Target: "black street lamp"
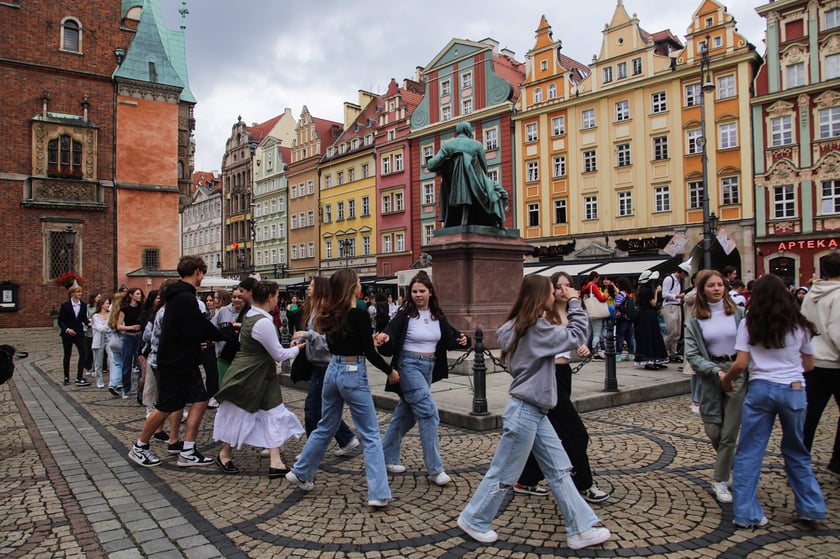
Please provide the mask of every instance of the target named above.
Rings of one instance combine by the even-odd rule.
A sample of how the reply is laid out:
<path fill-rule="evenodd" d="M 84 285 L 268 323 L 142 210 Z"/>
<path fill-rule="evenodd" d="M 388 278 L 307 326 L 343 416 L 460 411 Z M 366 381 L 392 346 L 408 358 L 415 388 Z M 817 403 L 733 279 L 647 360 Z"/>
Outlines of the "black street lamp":
<path fill-rule="evenodd" d="M 710 214 L 710 206 L 708 182 L 708 161 L 706 143 L 705 95 L 709 92 L 713 92 L 715 88 L 712 77 L 708 47 L 710 37 L 707 33 L 702 49 L 700 64 L 700 76 L 701 90 L 700 94 L 701 130 L 701 135 L 697 142 L 701 150 L 703 192 L 702 193 L 703 233 L 703 253 L 704 259 L 703 263 L 704 269 L 712 269 L 711 254 L 713 241 Z"/>
<path fill-rule="evenodd" d="M 69 272 L 72 272 L 74 267 L 74 253 L 76 233 L 71 225 L 68 225 L 63 233 L 63 237 L 67 259 L 67 268 Z"/>
<path fill-rule="evenodd" d="M 343 256 L 345 257 L 345 268 L 349 270 L 349 266 L 350 248 L 353 243 L 351 239 L 343 239 L 338 242 L 341 247 Z"/>

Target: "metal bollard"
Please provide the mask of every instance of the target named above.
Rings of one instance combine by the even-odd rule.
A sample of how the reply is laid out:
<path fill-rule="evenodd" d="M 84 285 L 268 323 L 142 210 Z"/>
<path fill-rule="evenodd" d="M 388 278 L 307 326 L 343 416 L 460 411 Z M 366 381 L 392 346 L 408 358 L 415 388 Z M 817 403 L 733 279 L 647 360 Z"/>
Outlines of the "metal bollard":
<path fill-rule="evenodd" d="M 290 334 L 288 324 L 288 320 L 285 318 L 281 319 L 281 323 L 280 338 L 281 344 L 284 348 L 288 348 L 290 344 Z"/>
<path fill-rule="evenodd" d="M 604 352 L 605 356 L 606 369 L 605 374 L 604 391 L 610 392 L 614 392 L 618 391 L 616 371 L 616 362 L 615 357 L 616 353 L 615 342 L 615 321 L 613 317 L 609 317 L 604 320 L 606 335 L 603 337 L 605 350 Z"/>
<path fill-rule="evenodd" d="M 483 416 L 489 414 L 486 396 L 486 369 L 484 356 L 483 333 L 481 329 L 476 329 L 474 338 L 474 351 L 473 349 L 474 361 L 473 368 L 474 382 L 473 408 L 471 415 Z"/>

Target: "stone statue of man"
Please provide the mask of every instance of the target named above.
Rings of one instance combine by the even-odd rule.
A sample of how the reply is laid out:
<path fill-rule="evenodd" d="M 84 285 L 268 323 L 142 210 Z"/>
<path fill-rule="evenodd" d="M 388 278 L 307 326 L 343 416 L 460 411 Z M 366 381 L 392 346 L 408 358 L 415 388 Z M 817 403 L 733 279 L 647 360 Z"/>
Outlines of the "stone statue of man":
<path fill-rule="evenodd" d="M 473 139 L 473 128 L 469 122 L 461 122 L 456 125 L 456 137 L 443 144 L 439 152 L 427 162 L 428 169 L 441 176 L 440 215 L 445 227 L 472 225 L 494 226 L 504 230 L 505 211 L 509 197 L 505 190 L 488 176 L 487 164 L 482 143 Z"/>

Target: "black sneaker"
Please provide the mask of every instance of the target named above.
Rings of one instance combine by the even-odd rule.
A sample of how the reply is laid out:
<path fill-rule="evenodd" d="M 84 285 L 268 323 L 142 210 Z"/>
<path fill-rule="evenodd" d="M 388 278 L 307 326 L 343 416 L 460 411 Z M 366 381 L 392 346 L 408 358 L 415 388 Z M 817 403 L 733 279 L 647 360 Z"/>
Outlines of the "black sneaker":
<path fill-rule="evenodd" d="M 183 441 L 177 441 L 176 443 L 170 444 L 168 446 L 168 453 L 173 455 L 176 454 L 180 454 L 183 450 Z"/>
<path fill-rule="evenodd" d="M 528 485 L 522 485 L 517 483 L 513 486 L 513 490 L 515 493 L 531 495 L 536 496 L 544 496 L 548 495 L 549 491 L 544 487 L 537 485 L 530 486 Z"/>
<path fill-rule="evenodd" d="M 153 434 L 153 438 L 160 441 L 167 442 L 169 439 L 169 435 L 168 433 L 164 431 L 160 431 Z"/>
<path fill-rule="evenodd" d="M 84 379 L 77 379 L 76 378 L 75 383 L 77 386 L 90 386 L 91 384 L 90 382 Z"/>
<path fill-rule="evenodd" d="M 109 392 L 115 397 L 121 397 L 121 391 L 119 391 L 116 387 L 110 386 L 109 387 Z"/>
<path fill-rule="evenodd" d="M 200 466 L 205 466 L 213 464 L 214 460 L 208 457 L 204 457 L 197 449 L 194 448 L 189 451 L 182 451 L 179 455 L 177 462 L 177 465 L 181 467 Z"/>
<path fill-rule="evenodd" d="M 65 386 L 70 385 L 70 381 L 69 378 L 64 378 L 63 383 Z"/>

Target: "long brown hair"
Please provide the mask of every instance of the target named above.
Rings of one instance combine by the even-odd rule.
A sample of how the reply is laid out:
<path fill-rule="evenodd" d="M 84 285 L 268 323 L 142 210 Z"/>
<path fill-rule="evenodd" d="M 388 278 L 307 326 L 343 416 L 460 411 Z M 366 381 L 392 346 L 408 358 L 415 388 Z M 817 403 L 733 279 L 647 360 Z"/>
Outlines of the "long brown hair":
<path fill-rule="evenodd" d="M 757 279 L 752 289 L 746 321 L 751 345 L 767 348 L 783 348 L 786 335 L 798 328 L 802 328 L 812 335 L 816 335 L 816 328 L 800 311 L 799 306 L 791 295 L 781 278 L 773 274 L 767 274 Z"/>
<path fill-rule="evenodd" d="M 357 294 L 356 287 L 358 280 L 357 274 L 352 269 L 341 269 L 329 277 L 329 293 L 325 305 L 319 309 L 317 321 L 323 332 L 330 341 L 334 340 L 346 331 L 348 314 L 353 307 Z"/>
<path fill-rule="evenodd" d="M 709 280 L 715 277 L 719 278 L 723 281 L 724 289 L 724 294 L 723 299 L 725 314 L 732 315 L 736 312 L 737 306 L 728 294 L 726 279 L 720 271 L 712 269 L 705 269 L 698 272 L 694 283 L 696 296 L 695 297 L 695 303 L 692 310 L 693 315 L 699 319 L 707 319 L 711 317 L 711 311 L 707 297 L 705 293 L 705 287 Z"/>
<path fill-rule="evenodd" d="M 547 297 L 552 293 L 553 287 L 550 279 L 546 277 L 537 275 L 529 275 L 524 278 L 521 284 L 519 293 L 505 321 L 514 321 L 514 339 L 509 350 L 501 354 L 504 361 L 506 354 L 512 353 L 516 348 L 519 341 L 544 313 L 551 310 L 546 308 Z"/>
<path fill-rule="evenodd" d="M 439 320 L 445 316 L 439 305 L 431 279 L 425 271 L 420 271 L 414 276 L 410 282 L 408 290 L 408 297 L 404 303 L 403 308 L 405 313 L 409 316 L 413 318 L 419 317 L 419 312 L 411 296 L 411 289 L 414 284 L 418 283 L 426 287 L 430 291 L 429 304 L 429 309 L 434 320 Z"/>
<path fill-rule="evenodd" d="M 301 320 L 301 327 L 307 328 L 309 323 L 310 317 L 314 315 L 313 327 L 316 331 L 320 331 L 318 320 L 318 312 L 326 303 L 329 292 L 329 282 L 328 278 L 320 276 L 315 276 L 310 280 L 313 284 L 312 292 L 305 301 L 303 313 Z"/>
<path fill-rule="evenodd" d="M 547 316 L 550 321 L 555 324 L 564 324 L 568 305 L 568 301 L 559 299 L 555 295 L 555 301 L 552 311 Z M 574 286 L 574 281 L 571 276 L 571 275 L 563 271 L 559 271 L 552 274 L 550 278 L 552 289 L 556 289 L 557 282 L 562 277 L 568 280 L 570 286 Z"/>
<path fill-rule="evenodd" d="M 123 299 L 124 299 L 123 294 L 118 292 L 113 295 L 112 300 L 111 313 L 109 317 L 108 325 L 112 330 L 117 331 L 117 327 L 119 323 L 119 317 L 121 310 Z"/>

